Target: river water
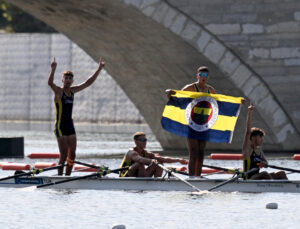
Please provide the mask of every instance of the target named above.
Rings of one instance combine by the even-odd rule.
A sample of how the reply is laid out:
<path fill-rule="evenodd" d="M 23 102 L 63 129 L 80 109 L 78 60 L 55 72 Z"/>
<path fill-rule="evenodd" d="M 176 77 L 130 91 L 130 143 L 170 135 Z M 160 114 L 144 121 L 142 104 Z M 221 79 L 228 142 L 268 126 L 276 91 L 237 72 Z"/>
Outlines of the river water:
<path fill-rule="evenodd" d="M 282 193 L 263 193 L 259 194 L 245 193 L 223 193 L 215 192 L 200 196 L 195 196 L 185 192 L 130 192 L 126 191 L 64 190 L 38 189 L 30 190 L 7 188 L 0 188 L 0 222 L 1 228 L 40 228 L 70 228 L 74 229 L 87 228 L 112 228 L 113 225 L 122 224 L 131 229 L 154 228 L 173 228 L 177 229 L 208 228 L 215 228 L 246 229 L 259 227 L 264 228 L 283 228 L 296 229 L 300 228 L 300 194 Z M 105 165 L 111 168 L 117 168 L 121 162 L 120 154 L 125 153 L 132 145 L 131 136 L 123 134 L 88 134 L 78 133 L 78 140 L 77 159 L 86 162 L 93 162 L 99 165 Z M 2 132 L 0 136 L 24 136 L 25 142 L 25 155 L 33 152 L 57 152 L 57 142 L 52 132 L 15 132 Z M 300 162 L 287 159 L 272 159 L 269 163 L 286 167 L 299 168 Z M 218 161 L 206 159 L 204 163 L 218 166 L 241 167 L 242 161 Z M 33 164 L 38 161 L 49 162 L 58 161 L 54 159 L 28 159 L 26 155 L 24 159 L 1 159 L 0 161 L 11 161 Z M 148 136 L 149 141 L 147 148 L 154 151 L 162 150 L 153 136 Z M 274 210 L 266 209 L 266 204 L 271 202 L 278 202 L 278 209 Z M 12 175 L 12 171 L 0 171 L 0 176 Z M 300 179 L 298 174 L 289 174 L 289 179 Z"/>

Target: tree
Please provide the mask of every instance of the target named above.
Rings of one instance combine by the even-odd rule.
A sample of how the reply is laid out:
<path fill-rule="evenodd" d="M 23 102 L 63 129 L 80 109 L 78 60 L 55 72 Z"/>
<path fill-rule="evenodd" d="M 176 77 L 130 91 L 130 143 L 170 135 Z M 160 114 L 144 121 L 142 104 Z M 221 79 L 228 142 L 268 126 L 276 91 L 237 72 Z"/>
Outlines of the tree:
<path fill-rule="evenodd" d="M 9 3 L 5 3 L 4 1 L 0 0 L 0 30 L 4 30 L 6 32 L 25 32 L 32 33 L 36 32 L 45 33 L 50 33 L 57 32 L 56 30 L 43 22 L 37 19 Z"/>

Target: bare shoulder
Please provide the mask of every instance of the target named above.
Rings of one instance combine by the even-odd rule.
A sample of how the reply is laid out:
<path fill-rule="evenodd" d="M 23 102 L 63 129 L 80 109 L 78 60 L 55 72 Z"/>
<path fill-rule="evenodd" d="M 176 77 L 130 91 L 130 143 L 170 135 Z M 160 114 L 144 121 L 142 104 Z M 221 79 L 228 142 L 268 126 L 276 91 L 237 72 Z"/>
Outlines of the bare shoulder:
<path fill-rule="evenodd" d="M 137 153 L 134 149 L 130 148 L 132 149 L 129 149 L 127 153 L 125 155 L 126 160 L 128 160 L 132 159 L 132 157 L 137 155 Z"/>
<path fill-rule="evenodd" d="M 183 87 L 182 90 L 183 91 L 194 91 L 194 83 L 190 84 L 188 84 Z"/>
<path fill-rule="evenodd" d="M 63 94 L 63 88 L 59 87 L 58 87 L 54 89 L 53 88 L 54 94 L 54 99 L 55 101 L 59 101 L 61 98 Z"/>
<path fill-rule="evenodd" d="M 50 85 L 49 83 L 50 88 L 52 89 L 54 93 L 62 93 L 63 89 L 62 87 L 56 85 L 55 83 L 51 83 Z"/>
<path fill-rule="evenodd" d="M 129 155 L 137 154 L 137 153 L 134 149 L 130 148 L 126 154 Z"/>

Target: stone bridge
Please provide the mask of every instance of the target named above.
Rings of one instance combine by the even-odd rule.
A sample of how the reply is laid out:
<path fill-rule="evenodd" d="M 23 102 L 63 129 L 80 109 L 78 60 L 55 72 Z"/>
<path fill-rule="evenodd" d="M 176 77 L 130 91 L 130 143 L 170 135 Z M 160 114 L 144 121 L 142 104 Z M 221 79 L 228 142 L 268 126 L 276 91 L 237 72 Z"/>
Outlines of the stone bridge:
<path fill-rule="evenodd" d="M 265 1 L 249 0 L 245 1 L 229 0 L 201 0 L 70 0 L 58 1 L 54 0 L 6 0 L 50 25 L 68 37 L 85 51 L 96 61 L 102 56 L 107 63 L 106 69 L 137 107 L 164 149 L 185 149 L 185 140 L 168 133 L 159 125 L 163 108 L 167 101 L 163 91 L 167 88 L 179 89 L 186 84 L 195 81 L 196 68 L 201 65 L 207 65 L 211 70 L 210 84 L 216 89 L 217 93 L 243 97 L 254 102 L 257 108 L 254 118 L 254 125 L 264 128 L 268 134 L 265 141 L 265 150 L 282 151 L 300 150 L 300 94 L 299 90 L 300 80 L 300 7 L 299 0 L 271 0 Z M 242 109 L 237 125 L 232 144 L 209 144 L 208 149 L 229 150 L 240 150 L 245 127 L 244 123 L 247 109 L 245 105 Z"/>

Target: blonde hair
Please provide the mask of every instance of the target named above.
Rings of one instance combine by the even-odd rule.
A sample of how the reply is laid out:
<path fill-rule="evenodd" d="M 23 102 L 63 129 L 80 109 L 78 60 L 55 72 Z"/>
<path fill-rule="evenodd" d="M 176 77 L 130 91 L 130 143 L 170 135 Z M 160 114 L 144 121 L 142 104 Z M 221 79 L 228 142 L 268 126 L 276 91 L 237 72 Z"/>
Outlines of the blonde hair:
<path fill-rule="evenodd" d="M 136 140 L 141 136 L 143 136 L 147 135 L 143 132 L 137 132 L 133 135 L 133 139 Z"/>
<path fill-rule="evenodd" d="M 73 79 L 74 75 L 72 71 L 67 71 L 69 70 L 63 72 L 63 76 L 71 76 Z"/>

